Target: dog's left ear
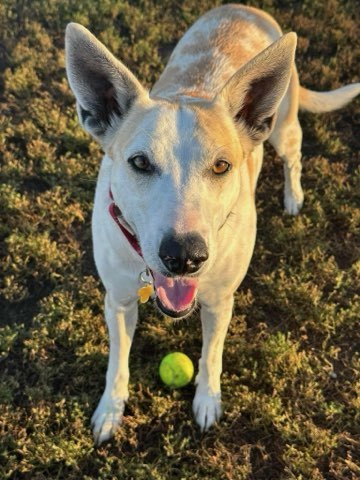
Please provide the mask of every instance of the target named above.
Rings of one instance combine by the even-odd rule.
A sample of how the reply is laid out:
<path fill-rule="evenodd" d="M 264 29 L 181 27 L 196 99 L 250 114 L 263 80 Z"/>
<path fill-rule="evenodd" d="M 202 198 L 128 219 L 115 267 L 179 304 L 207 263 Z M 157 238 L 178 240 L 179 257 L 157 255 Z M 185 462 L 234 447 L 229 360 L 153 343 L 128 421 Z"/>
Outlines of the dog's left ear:
<path fill-rule="evenodd" d="M 246 129 L 254 145 L 262 142 L 268 138 L 273 128 L 277 109 L 288 87 L 296 49 L 296 34 L 292 32 L 283 36 L 251 60 L 232 76 L 215 100 L 224 101 L 236 124 Z"/>

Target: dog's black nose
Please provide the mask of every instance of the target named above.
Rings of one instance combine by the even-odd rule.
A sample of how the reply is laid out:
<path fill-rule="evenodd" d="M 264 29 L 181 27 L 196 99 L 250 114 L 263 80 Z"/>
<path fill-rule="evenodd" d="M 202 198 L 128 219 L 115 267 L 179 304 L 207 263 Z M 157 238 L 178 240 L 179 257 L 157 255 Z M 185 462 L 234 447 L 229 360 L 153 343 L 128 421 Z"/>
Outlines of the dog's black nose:
<path fill-rule="evenodd" d="M 193 273 L 197 272 L 201 266 L 208 258 L 208 250 L 205 242 L 199 234 L 195 233 L 189 233 L 182 235 L 168 235 L 162 240 L 159 251 L 159 256 L 166 267 L 171 273 L 181 275 Z"/>

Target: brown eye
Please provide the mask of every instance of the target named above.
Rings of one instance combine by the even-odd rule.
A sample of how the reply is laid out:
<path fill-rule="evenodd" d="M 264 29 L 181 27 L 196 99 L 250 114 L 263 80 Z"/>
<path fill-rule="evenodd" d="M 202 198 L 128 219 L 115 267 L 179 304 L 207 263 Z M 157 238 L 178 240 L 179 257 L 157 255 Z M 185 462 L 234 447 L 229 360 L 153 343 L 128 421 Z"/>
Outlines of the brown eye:
<path fill-rule="evenodd" d="M 221 159 L 215 162 L 212 167 L 213 172 L 217 175 L 220 175 L 225 173 L 230 170 L 232 165 L 226 161 Z"/>
<path fill-rule="evenodd" d="M 133 168 L 139 172 L 150 173 L 153 171 L 153 167 L 150 162 L 148 158 L 144 155 L 142 154 L 138 154 L 131 157 L 130 157 L 128 161 Z"/>

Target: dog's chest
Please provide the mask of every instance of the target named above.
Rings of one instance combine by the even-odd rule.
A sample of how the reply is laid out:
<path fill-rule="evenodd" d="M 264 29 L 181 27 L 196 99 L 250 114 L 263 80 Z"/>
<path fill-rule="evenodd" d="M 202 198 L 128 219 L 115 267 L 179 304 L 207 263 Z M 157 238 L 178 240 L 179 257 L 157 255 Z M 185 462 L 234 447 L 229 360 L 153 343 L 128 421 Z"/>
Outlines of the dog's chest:
<path fill-rule="evenodd" d="M 254 10 L 242 6 L 228 5 L 212 11 L 204 16 L 191 27 L 179 42 L 170 58 L 168 65 L 152 90 L 152 96 L 167 98 L 179 96 L 201 97 L 211 99 L 227 81 L 240 67 L 275 40 L 281 35 L 281 31 L 277 25 L 269 23 L 267 19 L 263 18 Z"/>

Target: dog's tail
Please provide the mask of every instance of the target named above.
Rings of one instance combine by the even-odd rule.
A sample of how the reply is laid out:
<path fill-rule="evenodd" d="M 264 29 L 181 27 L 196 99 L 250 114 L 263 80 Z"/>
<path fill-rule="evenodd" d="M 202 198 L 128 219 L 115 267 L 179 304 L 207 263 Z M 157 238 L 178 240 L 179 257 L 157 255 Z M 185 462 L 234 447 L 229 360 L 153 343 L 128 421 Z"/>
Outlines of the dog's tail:
<path fill-rule="evenodd" d="M 337 89 L 332 91 L 324 92 L 316 92 L 300 87 L 300 108 L 315 113 L 323 113 L 328 112 L 342 108 L 344 106 L 360 93 L 360 83 L 355 83 Z"/>

